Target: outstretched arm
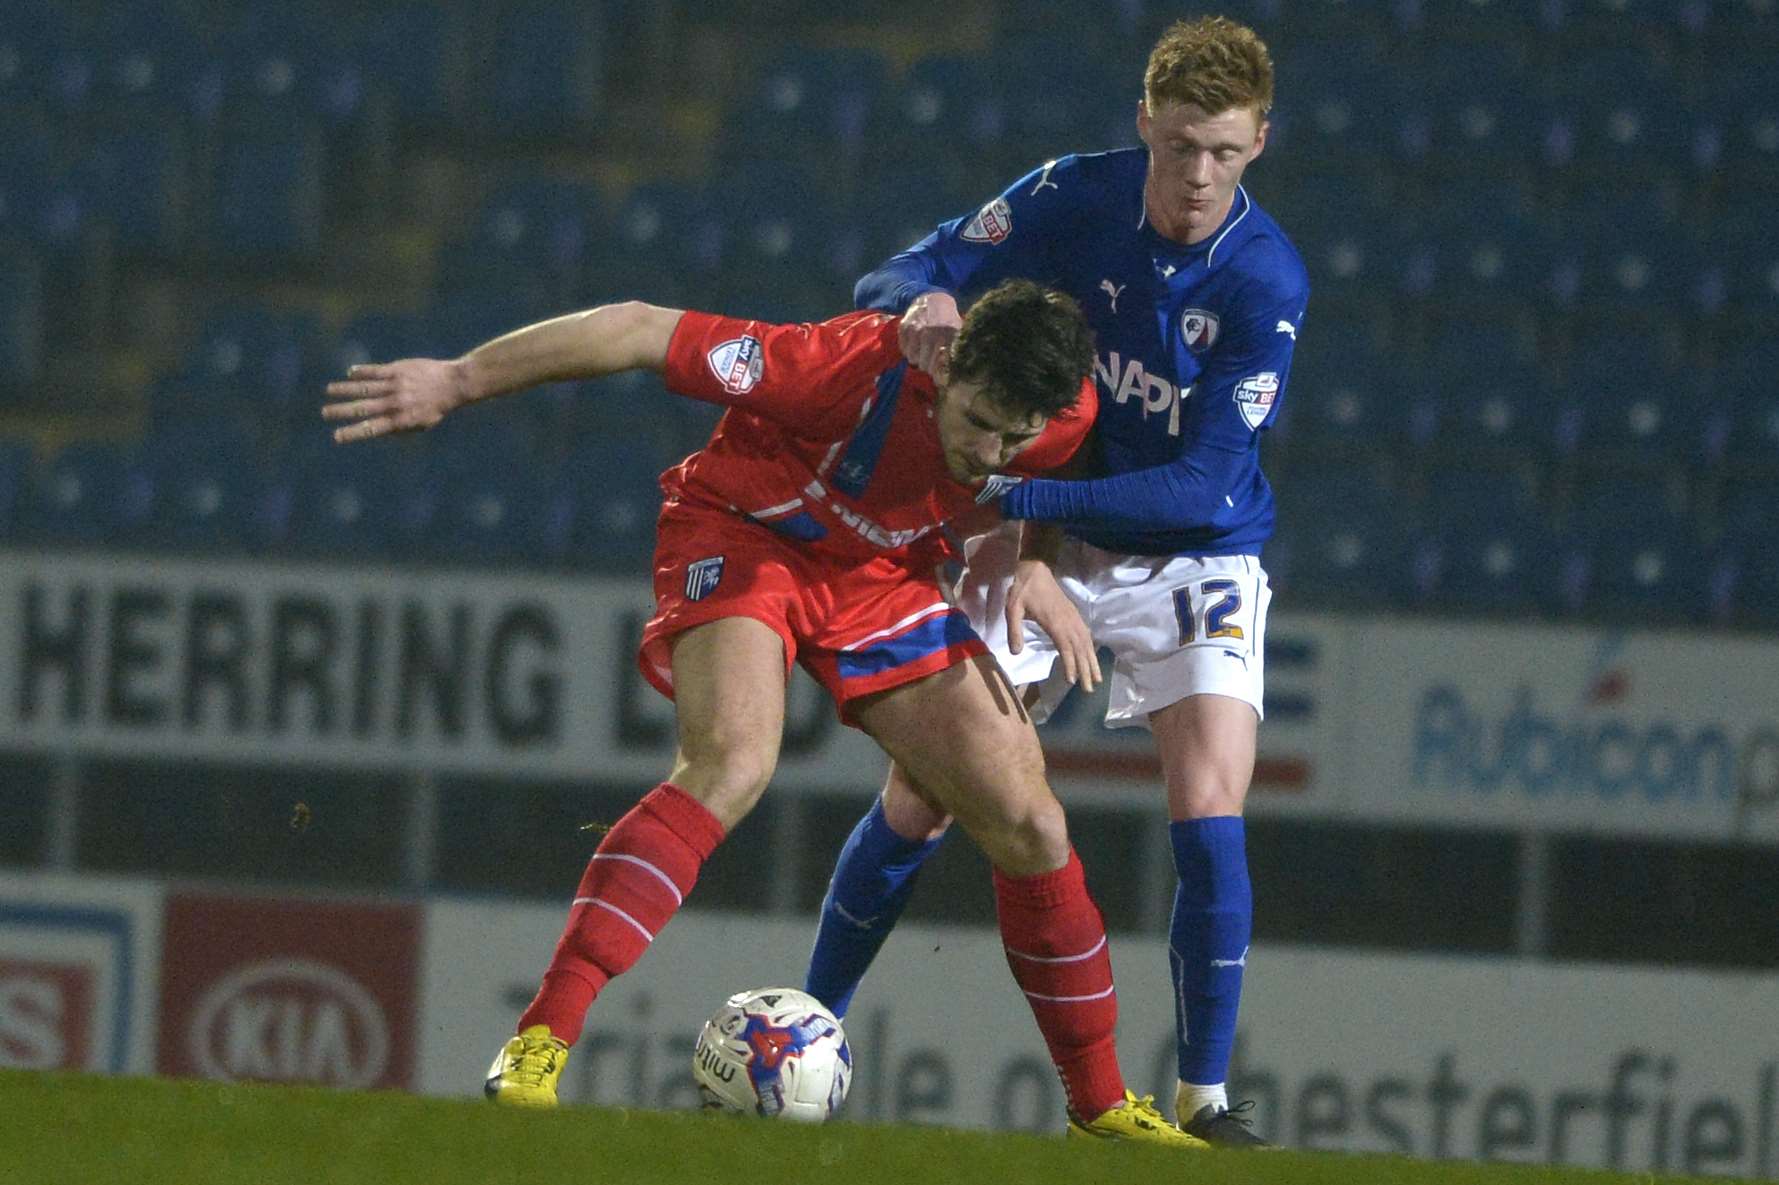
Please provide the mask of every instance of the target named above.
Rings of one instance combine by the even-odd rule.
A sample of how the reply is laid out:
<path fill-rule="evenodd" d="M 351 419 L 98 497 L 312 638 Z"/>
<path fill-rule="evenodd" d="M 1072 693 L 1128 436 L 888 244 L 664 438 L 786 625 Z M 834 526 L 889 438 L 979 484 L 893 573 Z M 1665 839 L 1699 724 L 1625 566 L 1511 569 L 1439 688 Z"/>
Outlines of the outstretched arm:
<path fill-rule="evenodd" d="M 530 325 L 489 341 L 454 360 L 416 358 L 351 367 L 346 379 L 328 384 L 322 418 L 342 423 L 334 432 L 335 441 L 345 443 L 430 428 L 456 408 L 479 400 L 520 391 L 542 383 L 592 378 L 637 368 L 662 370 L 666 363 L 669 344 L 683 311 L 633 301 L 590 309 Z"/>

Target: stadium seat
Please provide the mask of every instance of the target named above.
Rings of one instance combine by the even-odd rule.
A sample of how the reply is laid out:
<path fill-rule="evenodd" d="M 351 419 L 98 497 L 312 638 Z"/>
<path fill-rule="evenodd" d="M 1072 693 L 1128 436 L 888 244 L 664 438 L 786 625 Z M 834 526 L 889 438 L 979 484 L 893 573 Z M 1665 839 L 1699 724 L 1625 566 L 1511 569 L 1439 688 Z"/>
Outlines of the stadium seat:
<path fill-rule="evenodd" d="M 419 317 L 413 314 L 368 310 L 353 317 L 337 334 L 327 352 L 324 381 L 342 377 L 349 368 L 358 364 L 388 362 L 407 357 L 428 356 L 432 353 Z"/>
<path fill-rule="evenodd" d="M 1758 479 L 1730 484 L 1724 491 L 1718 554 L 1724 567 L 1724 598 L 1729 617 L 1746 624 L 1767 625 L 1779 624 L 1779 547 L 1774 547 L 1774 524 L 1779 522 L 1779 494 L 1770 480 Z M 1779 452 L 1779 424 L 1775 425 L 1775 446 Z"/>
<path fill-rule="evenodd" d="M 989 67 L 1000 89 L 1005 121 L 1002 162 L 1010 177 L 1042 160 L 1071 152 L 1102 150 L 1137 143 L 1134 125 L 1136 103 L 1141 97 L 1139 66 L 1109 82 L 1104 61 L 1081 51 L 1081 36 L 1013 32 L 997 41 Z"/>
<path fill-rule="evenodd" d="M 24 393 L 40 374 L 44 334 L 41 265 L 35 253 L 0 246 L 0 403 Z"/>
<path fill-rule="evenodd" d="M 1293 468 L 1278 475 L 1273 482 L 1279 501 L 1277 528 L 1282 548 L 1288 552 L 1292 596 L 1349 612 L 1375 612 L 1409 602 L 1416 594 L 1410 547 L 1410 519 L 1405 498 L 1391 486 L 1358 466 L 1339 470 Z"/>
<path fill-rule="evenodd" d="M 1332 446 L 1364 450 L 1386 440 L 1401 440 L 1412 434 L 1411 418 L 1397 402 L 1397 385 L 1385 357 L 1375 349 L 1363 324 L 1318 318 L 1295 353 L 1279 424 L 1292 446 L 1313 451 Z"/>
<path fill-rule="evenodd" d="M 1449 180 L 1435 189 L 1411 242 L 1429 257 L 1431 271 L 1426 296 L 1442 317 L 1453 314 L 1485 317 L 1498 322 L 1510 321 L 1514 312 L 1532 307 L 1550 279 L 1551 240 L 1536 220 L 1530 196 L 1524 185 L 1509 178 Z"/>
<path fill-rule="evenodd" d="M 366 115 L 366 86 L 361 67 L 341 39 L 339 23 L 274 0 L 251 0 L 236 12 L 218 42 L 227 113 L 239 117 L 244 107 L 260 107 L 258 114 L 278 118 L 313 119 L 330 128 L 353 124 Z"/>
<path fill-rule="evenodd" d="M 144 441 L 140 457 L 141 471 L 148 487 L 149 507 L 136 540 L 158 548 L 209 552 L 247 550 L 266 535 L 261 503 L 263 467 L 252 436 L 240 428 L 219 430 L 211 420 L 167 422 Z"/>
<path fill-rule="evenodd" d="M 1552 400 L 1546 375 L 1534 362 L 1525 343 L 1508 326 L 1494 321 L 1468 322 L 1453 320 L 1443 325 L 1435 335 L 1427 361 L 1418 377 L 1420 384 L 1430 388 L 1438 407 L 1435 441 L 1453 455 L 1491 455 L 1503 461 L 1546 458 L 1559 450 L 1558 424 L 1551 415 Z"/>
<path fill-rule="evenodd" d="M 0 106 L 33 104 L 48 107 L 79 107 L 91 83 L 90 60 L 81 52 L 67 7 L 34 0 L 8 0 L 4 18 L 0 23 Z"/>
<path fill-rule="evenodd" d="M 221 112 L 224 90 L 222 65 L 211 44 L 193 24 L 182 7 L 168 0 L 119 0 L 101 6 L 93 35 L 96 65 L 96 97 L 103 110 L 126 125 L 139 125 L 155 116 L 207 128 L 215 124 Z"/>
<path fill-rule="evenodd" d="M 641 298 L 676 307 L 709 299 L 709 279 L 721 267 L 726 245 L 720 198 L 700 185 L 653 179 L 638 185 L 625 194 L 611 220 L 611 232 L 589 252 L 585 289 L 593 299 Z"/>
<path fill-rule="evenodd" d="M 1425 164 L 1437 178 L 1510 178 L 1542 159 L 1551 122 L 1548 108 L 1533 85 L 1524 49 L 1515 42 L 1472 43 L 1440 40 L 1417 65 L 1410 58 L 1396 73 L 1401 82 L 1397 101 L 1405 115 L 1397 151 L 1407 162 Z"/>
<path fill-rule="evenodd" d="M 654 550 L 655 524 L 661 501 L 658 484 L 659 473 L 675 458 L 641 447 L 623 438 L 611 437 L 581 441 L 570 453 L 561 470 L 556 490 L 552 493 L 560 538 L 564 540 L 563 559 L 572 566 L 632 575 L 646 566 Z"/>
<path fill-rule="evenodd" d="M 582 276 L 597 245 L 605 238 L 603 198 L 596 186 L 549 177 L 533 177 L 506 182 L 481 205 L 468 238 L 447 245 L 440 251 L 437 283 L 444 288 L 485 287 L 523 288 L 533 292 L 537 302 L 559 308 L 573 303 L 581 288 Z"/>
<path fill-rule="evenodd" d="M 437 488 L 421 480 L 417 450 L 411 441 L 393 440 L 346 446 L 335 445 L 320 427 L 300 436 L 286 456 L 276 482 L 287 491 L 277 500 L 283 517 L 267 525 L 279 550 L 303 556 L 409 558 L 431 523 L 436 509 Z"/>
<path fill-rule="evenodd" d="M 474 107 L 484 117 L 483 134 L 508 139 L 546 140 L 588 130 L 602 109 L 607 41 L 598 5 L 557 0 L 526 0 L 501 8 L 485 58 L 478 54 L 483 75 L 472 77 L 470 87 L 479 100 Z"/>
<path fill-rule="evenodd" d="M 300 406 L 305 415 L 320 397 L 315 381 L 320 340 L 315 321 L 308 315 L 275 311 L 251 305 L 224 305 L 212 310 L 184 357 L 184 380 L 199 389 L 199 397 L 225 404 L 234 403 L 245 413 L 273 420 L 292 414 Z"/>
<path fill-rule="evenodd" d="M 1370 38 L 1344 38 L 1310 46 L 1311 52 L 1298 53 L 1280 63 L 1276 85 L 1277 103 L 1270 116 L 1281 160 L 1289 160 L 1291 169 L 1312 170 L 1333 167 L 1364 173 L 1372 172 L 1403 149 L 1402 104 L 1391 73 L 1381 68 L 1381 47 Z"/>
<path fill-rule="evenodd" d="M 148 514 L 150 491 L 129 447 L 109 442 L 76 441 L 62 448 L 46 465 L 39 467 L 25 506 L 23 534 L 34 541 L 53 543 L 112 544 L 128 542 Z"/>
<path fill-rule="evenodd" d="M 1423 603 L 1431 607 L 1468 612 L 1546 615 L 1557 602 L 1562 572 L 1552 566 L 1552 529 L 1533 501 L 1522 474 L 1506 470 L 1456 470 L 1441 470 L 1430 488 L 1426 522 L 1417 556 Z"/>
<path fill-rule="evenodd" d="M 364 69 L 367 85 L 373 92 L 381 90 L 391 96 L 401 124 L 411 127 L 436 127 L 448 121 L 451 105 L 450 62 L 451 24 L 460 11 L 429 3 L 411 3 L 382 8 L 368 15 L 354 53 Z"/>
<path fill-rule="evenodd" d="M 218 149 L 211 179 L 211 216 L 206 225 L 208 249 L 229 262 L 245 266 L 294 266 L 317 258 L 322 238 L 325 143 L 319 126 L 308 122 L 294 122 L 275 127 L 236 128 L 226 132 Z"/>
<path fill-rule="evenodd" d="M 1578 341 L 1556 396 L 1557 415 L 1578 415 L 1577 448 L 1634 460 L 1697 463 L 1704 451 L 1703 426 L 1690 376 L 1649 334 L 1606 332 Z"/>
<path fill-rule="evenodd" d="M 967 54 L 926 55 L 911 63 L 878 111 L 877 127 L 885 158 L 900 168 L 925 170 L 944 169 L 964 155 L 980 152 L 1002 141 L 1007 123 L 1004 101 L 981 57 Z M 1031 150 L 1033 164 L 1037 158 L 1036 149 Z"/>
<path fill-rule="evenodd" d="M 1723 426 L 1722 459 L 1736 466 L 1779 476 L 1779 344 L 1769 341 L 1748 346 L 1732 356 L 1717 370 L 1709 388 L 1715 397 L 1708 402 L 1715 407 L 1728 407 Z"/>
<path fill-rule="evenodd" d="M 152 118 L 111 127 L 96 135 L 77 166 L 78 186 L 94 209 L 116 233 L 117 246 L 123 253 L 167 258 L 176 255 L 184 241 L 189 193 L 190 160 L 186 141 L 178 123 Z"/>
<path fill-rule="evenodd" d="M 420 328 L 433 353 L 443 357 L 457 356 L 494 337 L 565 310 L 548 306 L 535 291 L 488 287 L 447 290 L 439 293 L 420 319 Z"/>
<path fill-rule="evenodd" d="M 0 436 L 0 542 L 12 540 L 19 523 L 21 504 L 26 495 L 30 480 L 33 448 L 29 440 Z"/>
<path fill-rule="evenodd" d="M 888 67 L 883 55 L 874 49 L 789 46 L 751 75 L 751 82 L 725 120 L 730 137 L 725 155 L 728 166 L 743 162 L 750 153 L 765 150 L 779 155 L 822 158 L 830 167 L 852 168 L 865 147 L 868 130 L 880 122 L 876 110 L 886 101 Z"/>
<path fill-rule="evenodd" d="M 1572 609 L 1596 614 L 1634 614 L 1643 619 L 1681 616 L 1682 607 L 1695 608 L 1702 603 L 1705 566 L 1696 541 L 1698 536 L 1669 488 L 1661 481 L 1599 478 L 1578 487 L 1561 543 L 1562 560 L 1579 568 L 1580 578 L 1569 591 Z"/>

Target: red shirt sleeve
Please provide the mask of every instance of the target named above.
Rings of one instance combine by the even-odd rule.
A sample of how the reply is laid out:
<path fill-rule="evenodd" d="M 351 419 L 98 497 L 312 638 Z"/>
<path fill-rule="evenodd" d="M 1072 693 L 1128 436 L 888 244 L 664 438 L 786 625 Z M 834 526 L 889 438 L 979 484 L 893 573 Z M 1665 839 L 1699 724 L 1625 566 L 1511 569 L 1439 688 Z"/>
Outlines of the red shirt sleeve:
<path fill-rule="evenodd" d="M 881 313 L 859 312 L 816 323 L 782 325 L 691 311 L 684 313 L 670 340 L 664 376 L 667 387 L 678 394 L 753 412 L 795 428 L 806 428 L 828 412 L 843 405 L 852 410 L 878 374 L 898 361 L 894 318 Z"/>
<path fill-rule="evenodd" d="M 1008 468 L 1011 473 L 1027 476 L 1033 476 L 1061 467 L 1074 457 L 1084 442 L 1097 416 L 1098 406 L 1097 388 L 1091 375 L 1084 380 L 1075 403 L 1051 418 L 1040 436 L 1016 456 Z"/>

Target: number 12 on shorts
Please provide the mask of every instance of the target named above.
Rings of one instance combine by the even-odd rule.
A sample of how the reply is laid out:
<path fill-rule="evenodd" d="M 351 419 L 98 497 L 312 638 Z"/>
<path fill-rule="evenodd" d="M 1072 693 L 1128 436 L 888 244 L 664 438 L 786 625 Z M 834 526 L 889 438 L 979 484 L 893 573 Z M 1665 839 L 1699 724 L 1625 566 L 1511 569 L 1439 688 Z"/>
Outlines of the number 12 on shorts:
<path fill-rule="evenodd" d="M 1242 607 L 1241 586 L 1234 579 L 1216 578 L 1190 584 L 1174 590 L 1173 598 L 1182 647 L 1200 640 L 1227 639 L 1245 639 L 1243 628 L 1229 620 Z"/>

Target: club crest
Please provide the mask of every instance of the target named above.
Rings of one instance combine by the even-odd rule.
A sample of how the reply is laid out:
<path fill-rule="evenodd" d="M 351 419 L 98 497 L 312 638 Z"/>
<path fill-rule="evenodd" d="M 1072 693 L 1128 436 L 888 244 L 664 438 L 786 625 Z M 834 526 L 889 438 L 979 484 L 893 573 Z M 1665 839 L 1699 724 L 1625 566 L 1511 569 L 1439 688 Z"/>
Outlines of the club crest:
<path fill-rule="evenodd" d="M 695 561 L 687 566 L 684 590 L 686 600 L 695 601 L 701 600 L 715 590 L 720 582 L 723 572 L 725 557 L 719 555 Z"/>
<path fill-rule="evenodd" d="M 1213 346 L 1218 336 L 1220 325 L 1218 317 L 1210 311 L 1197 308 L 1188 308 L 1182 312 L 1180 326 L 1183 342 L 1192 353 L 1202 353 Z"/>

